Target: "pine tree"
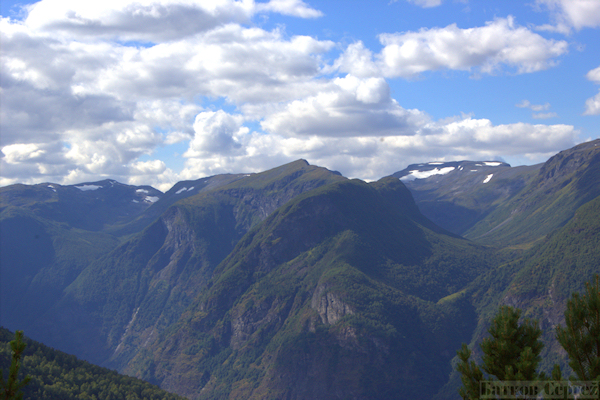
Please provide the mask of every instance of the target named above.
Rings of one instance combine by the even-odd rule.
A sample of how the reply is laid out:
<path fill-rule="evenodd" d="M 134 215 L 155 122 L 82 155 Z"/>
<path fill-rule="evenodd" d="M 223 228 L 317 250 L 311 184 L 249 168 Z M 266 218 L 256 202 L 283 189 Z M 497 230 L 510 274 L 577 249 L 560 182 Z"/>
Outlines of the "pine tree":
<path fill-rule="evenodd" d="M 457 368 L 461 375 L 463 386 L 459 391 L 463 399 L 477 399 L 479 395 L 479 383 L 483 378 L 483 371 L 490 377 L 486 380 L 512 380 L 531 381 L 544 377 L 536 372 L 540 359 L 540 353 L 544 345 L 539 339 L 541 332 L 536 321 L 526 319 L 522 324 L 518 323 L 521 315 L 521 311 L 508 306 L 502 306 L 488 330 L 490 337 L 484 339 L 480 345 L 483 354 L 481 367 L 469 360 L 471 353 L 465 343 L 457 354 L 460 360 Z"/>
<path fill-rule="evenodd" d="M 577 292 L 573 294 L 567 305 L 565 316 L 566 327 L 557 327 L 556 333 L 557 339 L 567 353 L 570 360 L 569 364 L 575 373 L 578 379 L 583 381 L 600 380 L 600 277 L 596 275 L 595 284 L 586 283 L 586 294 L 580 296 Z"/>
<path fill-rule="evenodd" d="M 23 331 L 16 331 L 14 340 L 10 342 L 10 344 L 13 354 L 8 378 L 5 382 L 3 374 L 0 370 L 0 394 L 2 395 L 2 399 L 10 400 L 14 399 L 19 400 L 23 399 L 23 394 L 20 389 L 27 384 L 32 377 L 27 376 L 21 381 L 18 380 L 18 375 L 20 367 L 20 361 L 26 345 L 23 341 Z"/>

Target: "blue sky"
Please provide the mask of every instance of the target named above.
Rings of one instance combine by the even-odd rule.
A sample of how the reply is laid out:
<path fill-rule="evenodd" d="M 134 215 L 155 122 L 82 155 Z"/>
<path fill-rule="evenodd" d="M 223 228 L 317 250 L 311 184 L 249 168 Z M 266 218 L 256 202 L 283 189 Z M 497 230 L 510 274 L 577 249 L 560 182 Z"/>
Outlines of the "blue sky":
<path fill-rule="evenodd" d="M 67 184 L 111 178 L 130 184 L 150 184 L 164 191 L 177 181 L 228 172 L 257 172 L 299 159 L 342 172 L 345 176 L 371 180 L 386 176 L 412 163 L 440 160 L 503 160 L 515 165 L 543 162 L 552 154 L 581 142 L 600 137 L 600 0 L 471 1 L 467 0 L 326 1 L 274 0 L 269 1 L 199 0 L 84 1 L 44 0 L 33 3 L 3 1 L 0 112 L 0 184 L 51 182 Z"/>

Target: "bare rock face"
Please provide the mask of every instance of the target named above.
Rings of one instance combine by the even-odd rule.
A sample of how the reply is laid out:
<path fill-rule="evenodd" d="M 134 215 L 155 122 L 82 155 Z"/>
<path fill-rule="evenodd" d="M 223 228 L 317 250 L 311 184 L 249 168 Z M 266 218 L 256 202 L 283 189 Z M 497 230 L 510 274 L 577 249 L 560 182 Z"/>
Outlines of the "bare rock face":
<path fill-rule="evenodd" d="M 334 293 L 326 291 L 328 290 L 327 285 L 319 285 L 315 291 L 311 301 L 311 307 L 318 312 L 324 324 L 334 324 L 346 315 L 355 313 L 350 306 L 341 300 L 340 296 Z"/>

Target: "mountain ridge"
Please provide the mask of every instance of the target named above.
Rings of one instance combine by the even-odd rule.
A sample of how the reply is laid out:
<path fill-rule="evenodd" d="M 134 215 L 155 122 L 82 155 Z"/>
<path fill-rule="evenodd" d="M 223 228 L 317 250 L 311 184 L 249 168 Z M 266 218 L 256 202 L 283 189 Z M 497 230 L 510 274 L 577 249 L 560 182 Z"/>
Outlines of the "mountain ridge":
<path fill-rule="evenodd" d="M 258 174 L 228 174 L 180 182 L 136 214 L 117 214 L 107 223 L 79 221 L 78 227 L 70 225 L 68 214 L 51 214 L 48 210 L 69 210 L 57 205 L 59 193 L 68 191 L 87 201 L 72 210 L 75 215 L 97 201 L 105 211 L 118 205 L 101 192 L 115 188 L 142 199 L 153 194 L 110 180 L 80 183 L 68 188 L 24 185 L 0 190 L 1 262 L 2 266 L 2 322 L 48 344 L 192 398 L 324 398 L 339 396 L 362 398 L 456 398 L 457 377 L 450 367 L 456 350 L 462 342 L 478 343 L 495 309 L 502 303 L 522 307 L 526 315 L 542 319 L 545 330 L 560 322 L 560 309 L 569 293 L 580 288 L 600 257 L 594 250 L 600 185 L 599 140 L 563 151 L 540 165 L 519 167 L 493 162 L 426 163 L 409 166 L 401 176 L 389 176 L 367 184 L 300 160 Z M 549 348 L 544 357 L 564 363 L 550 337 L 543 337 Z M 434 218 L 454 213 L 439 226 Z M 431 174 L 421 180 L 414 171 Z"/>

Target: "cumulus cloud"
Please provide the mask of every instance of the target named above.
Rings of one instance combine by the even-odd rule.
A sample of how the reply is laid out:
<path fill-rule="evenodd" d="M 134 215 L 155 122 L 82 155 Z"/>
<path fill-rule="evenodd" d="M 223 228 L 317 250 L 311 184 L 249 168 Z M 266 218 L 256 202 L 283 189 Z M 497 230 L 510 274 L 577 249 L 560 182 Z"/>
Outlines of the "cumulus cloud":
<path fill-rule="evenodd" d="M 215 112 L 209 111 L 198 114 L 193 125 L 195 134 L 190 143 L 189 149 L 184 155 L 184 157 L 197 157 L 211 153 L 218 154 L 226 154 L 234 152 L 241 147 L 241 143 L 243 136 L 249 132 L 249 128 L 242 126 L 245 117 L 238 115 L 232 115 L 220 110 Z"/>
<path fill-rule="evenodd" d="M 266 135 L 255 132 L 248 133 L 238 152 L 221 155 L 213 153 L 205 157 L 191 157 L 186 162 L 186 166 L 181 175 L 181 179 L 190 179 L 195 176 L 235 171 L 242 172 L 258 172 L 302 157 L 314 164 L 341 171 L 347 176 L 370 180 L 391 174 L 403 168 L 408 164 L 432 160 L 483 159 L 488 160 L 502 158 L 525 158 L 531 162 L 541 162 L 557 151 L 574 145 L 578 132 L 572 125 L 517 124 L 493 125 L 490 120 L 465 117 L 449 121 L 430 122 L 418 127 L 416 134 L 379 137 L 375 136 L 324 136 L 292 137 L 274 133 Z"/>
<path fill-rule="evenodd" d="M 511 18 L 494 20 L 483 27 L 460 29 L 455 26 L 379 36 L 384 49 L 376 55 L 359 41 L 349 46 L 334 63 L 327 59 L 336 43 L 307 36 L 288 36 L 283 28 L 267 30 L 252 25 L 252 18 L 259 13 L 276 13 L 304 18 L 316 18 L 323 14 L 300 0 L 275 0 L 260 3 L 250 0 L 138 0 L 93 2 L 44 0 L 29 7 L 29 14 L 23 21 L 4 18 L 0 21 L 2 33 L 0 135 L 0 184 L 41 182 L 76 183 L 109 177 L 133 184 L 151 184 L 163 190 L 175 181 L 226 172 L 261 171 L 301 157 L 356 178 L 374 179 L 390 174 L 410 163 L 426 159 L 487 158 L 526 154 L 533 160 L 572 145 L 578 132 L 570 125 L 495 125 L 484 119 L 459 118 L 449 121 L 435 121 L 423 111 L 404 108 L 392 96 L 386 77 L 412 77 L 426 71 L 451 69 L 489 73 L 509 68 L 519 72 L 531 72 L 550 67 L 567 49 L 567 42 L 547 40 L 525 28 L 517 26 Z M 183 155 L 184 170 L 174 172 L 156 150 L 172 144 Z M 420 1 L 420 6 L 435 5 L 436 1 Z"/>
<path fill-rule="evenodd" d="M 260 124 L 266 132 L 283 134 L 289 136 L 303 135 L 334 136 L 369 136 L 410 135 L 415 133 L 416 129 L 427 121 L 428 117 L 422 112 L 415 110 L 407 110 L 398 105 L 396 101 L 391 98 L 388 83 L 382 78 L 366 78 L 362 79 L 349 75 L 343 78 L 336 78 L 327 88 L 316 95 L 300 100 L 293 101 L 286 105 L 284 109 L 267 116 Z"/>
<path fill-rule="evenodd" d="M 585 104 L 585 108 L 584 115 L 600 115 L 600 89 L 599 93 L 595 96 L 586 100 Z M 586 73 L 586 78 L 595 83 L 600 84 L 600 66 Z"/>
<path fill-rule="evenodd" d="M 316 18 L 323 14 L 319 11 L 311 8 L 300 0 L 272 0 L 267 3 L 256 3 L 250 0 L 110 0 L 93 2 L 72 0 L 43 0 L 28 7 L 28 15 L 25 23 L 33 29 L 45 31 L 61 32 L 66 35 L 114 39 L 122 41 L 146 41 L 155 43 L 176 40 L 211 30 L 217 27 L 231 23 L 247 23 L 255 13 L 272 12 L 304 18 Z"/>
<path fill-rule="evenodd" d="M 539 29 L 555 31 L 567 34 L 573 29 L 580 30 L 584 28 L 591 28 L 600 27 L 600 2 L 593 0 L 536 0 L 536 5 L 542 9 L 547 9 L 550 13 L 554 24 L 541 26 Z"/>
<path fill-rule="evenodd" d="M 256 3 L 256 10 L 260 12 L 268 11 L 296 17 L 307 18 L 317 18 L 324 15 L 321 11 L 311 8 L 307 4 L 300 0 L 272 0 L 267 3 Z"/>
<path fill-rule="evenodd" d="M 58 3 L 44 0 L 31 6 L 29 17 L 22 21 L 1 18 L 0 25 L 3 36 L 3 54 L 0 71 L 2 83 L 0 117 L 2 128 L 0 146 L 6 150 L 2 159 L 3 183 L 44 179 L 63 183 L 109 176 L 121 180 L 134 179 L 138 156 L 151 154 L 157 146 L 192 140 L 189 155 L 217 148 L 221 151 L 236 148 L 235 141 L 227 143 L 226 136 L 199 129 L 196 117 L 203 109 L 197 102 L 198 97 L 226 98 L 233 102 L 259 103 L 274 100 L 285 101 L 307 93 L 314 93 L 314 87 L 325 84 L 315 79 L 323 66 L 319 56 L 333 47 L 333 43 L 304 36 L 287 37 L 281 30 L 267 31 L 257 28 L 246 28 L 234 22 L 244 19 L 245 8 L 249 16 L 258 12 L 276 12 L 309 17 L 319 16 L 301 1 L 278 1 L 256 4 L 252 1 L 188 2 L 164 2 L 165 6 L 200 7 L 218 21 L 196 30 L 194 35 L 188 35 L 183 28 L 179 37 L 147 37 L 143 25 L 137 26 L 134 18 L 155 18 L 165 23 L 172 17 L 179 21 L 177 14 L 170 15 L 159 2 L 127 2 L 112 7 L 110 2 L 72 2 Z M 17 149 L 36 154 L 29 145 L 53 147 L 54 160 L 50 163 L 47 157 L 24 157 Z M 167 41 L 147 47 L 110 42 L 110 38 Z M 101 22 L 84 22 L 79 28 L 75 19 L 101 18 Z M 176 179 L 168 169 L 159 175 L 164 179 Z M 46 12 L 44 7 L 57 8 Z M 149 24 L 158 33 L 157 25 Z"/>
<path fill-rule="evenodd" d="M 377 62 L 386 77 L 411 77 L 424 72 L 444 69 L 463 70 L 468 71 L 474 69 L 483 73 L 492 73 L 505 67 L 513 69 L 518 73 L 528 73 L 543 70 L 555 64 L 555 58 L 567 52 L 568 42 L 546 39 L 526 28 L 517 25 L 512 17 L 496 19 L 482 27 L 460 29 L 454 24 L 441 28 L 423 29 L 417 32 L 382 34 L 379 38 L 384 47 L 377 57 Z"/>
<path fill-rule="evenodd" d="M 598 67 L 590 71 L 586 74 L 587 79 L 594 82 L 598 84 L 600 84 L 600 67 Z"/>

